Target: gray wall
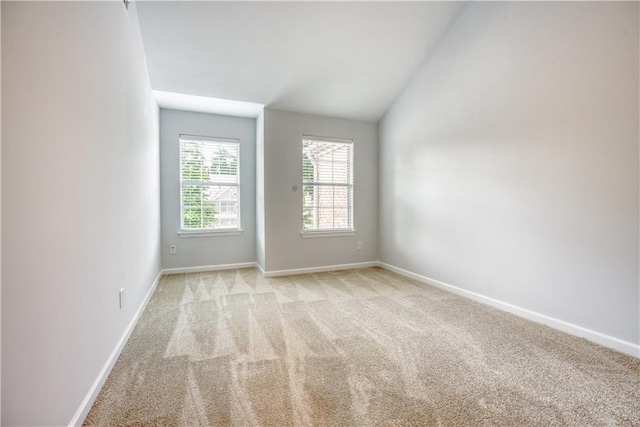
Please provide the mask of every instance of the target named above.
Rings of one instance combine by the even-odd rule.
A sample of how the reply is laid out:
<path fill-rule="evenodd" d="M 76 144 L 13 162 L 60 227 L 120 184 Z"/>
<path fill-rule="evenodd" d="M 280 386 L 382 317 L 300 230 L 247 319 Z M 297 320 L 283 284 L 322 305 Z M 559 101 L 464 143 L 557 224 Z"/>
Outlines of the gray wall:
<path fill-rule="evenodd" d="M 380 261 L 462 288 L 634 343 L 639 343 L 638 211 L 639 67 L 638 3 L 555 3 L 468 3 L 452 28 L 380 123 Z"/>
<path fill-rule="evenodd" d="M 269 271 L 326 266 L 373 261 L 377 260 L 377 124 L 367 122 L 337 119 L 264 109 L 264 184 L 266 257 L 265 270 Z M 302 227 L 302 197 L 301 193 L 302 175 L 302 134 L 354 139 L 354 205 L 356 236 L 302 239 L 300 234 Z M 357 241 L 363 241 L 363 250 L 357 250 Z M 292 189 L 293 185 L 299 186 L 297 192 Z"/>
<path fill-rule="evenodd" d="M 151 92 L 134 2 L 128 13 L 121 2 L 3 2 L 2 9 L 2 274 L 2 425 L 68 425 L 160 272 L 158 109 Z M 118 290 L 125 287 L 125 308 L 119 309 Z"/>
<path fill-rule="evenodd" d="M 265 267 L 265 217 L 264 176 L 264 112 L 261 112 L 256 121 L 256 262 L 264 272 Z"/>
<path fill-rule="evenodd" d="M 0 349 L 2 348 L 2 341 L 1 336 L 2 326 L 1 303 L 2 288 L 1 271 L 1 259 L 2 261 L 1 252 L 1 243 L 0 246 Z M 1 133 L 0 131 L 0 190 L 1 188 Z M 2 407 L 1 386 L 0 389 L 0 425 L 2 418 L 2 413 L 1 411 Z M 1 18 L 2 4 L 0 1 L 0 46 L 1 44 L 1 23 L 2 19 Z M 1 356 L 2 352 L 0 351 L 0 386 L 1 384 L 1 367 L 2 365 L 1 360 Z M 2 118 L 1 109 L 1 101 L 0 104 L 0 130 L 1 128 L 1 116 Z M 0 198 L 0 225 L 1 223 L 1 197 Z M 1 80 L 1 59 L 0 57 L 0 82 Z M 1 98 L 1 83 L 0 85 L 0 100 Z M 0 227 L 0 237 L 1 235 L 1 225 Z M 0 195 L 1 196 L 1 190 Z"/>
<path fill-rule="evenodd" d="M 162 218 L 162 268 L 177 268 L 255 262 L 256 221 L 255 216 L 256 194 L 255 190 L 256 176 L 256 120 L 253 119 L 161 109 L 160 114 L 161 177 L 160 181 Z M 179 238 L 178 233 L 180 226 L 179 134 L 203 135 L 215 137 L 236 138 L 240 140 L 240 177 L 241 223 L 243 234 L 239 236 L 216 236 Z M 169 255 L 169 245 L 177 245 L 177 255 Z"/>

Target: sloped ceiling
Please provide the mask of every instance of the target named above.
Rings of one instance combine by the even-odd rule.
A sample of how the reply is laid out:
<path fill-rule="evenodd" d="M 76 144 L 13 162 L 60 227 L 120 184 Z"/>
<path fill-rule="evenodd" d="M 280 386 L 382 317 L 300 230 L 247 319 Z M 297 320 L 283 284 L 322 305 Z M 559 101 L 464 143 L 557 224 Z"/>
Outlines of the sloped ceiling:
<path fill-rule="evenodd" d="M 417 70 L 460 11 L 463 3 L 447 2 L 164 2 L 142 1 L 137 4 L 152 85 L 155 90 L 257 103 L 281 110 L 377 122 Z"/>

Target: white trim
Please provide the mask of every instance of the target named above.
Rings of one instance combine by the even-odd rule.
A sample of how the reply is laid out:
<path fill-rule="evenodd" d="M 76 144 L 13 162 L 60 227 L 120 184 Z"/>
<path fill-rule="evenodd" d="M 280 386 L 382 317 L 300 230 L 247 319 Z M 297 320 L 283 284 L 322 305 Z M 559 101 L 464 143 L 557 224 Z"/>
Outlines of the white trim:
<path fill-rule="evenodd" d="M 264 277 L 273 277 L 282 276 L 303 274 L 334 271 L 365 268 L 374 267 L 378 265 L 378 261 L 370 261 L 372 262 L 367 262 L 347 264 L 334 265 L 318 267 L 304 268 L 283 270 L 269 271 L 263 272 Z"/>
<path fill-rule="evenodd" d="M 179 134 L 178 142 L 179 164 L 179 184 L 180 192 L 179 196 L 180 210 L 180 229 L 178 233 L 179 237 L 195 237 L 240 235 L 242 231 L 241 185 L 240 181 L 241 157 L 241 149 L 240 140 L 236 138 L 208 137 L 207 136 Z M 218 232 L 218 234 L 212 234 L 208 235 L 202 234 L 198 236 L 195 235 L 187 236 L 183 234 L 189 230 L 181 229 L 184 225 L 183 187 L 188 186 L 209 186 L 214 185 L 221 186 L 237 187 L 237 227 L 234 229 L 235 233 L 225 233 L 224 230 Z M 195 142 L 200 144 L 207 143 L 233 144 L 237 145 L 237 167 L 236 182 L 232 183 L 217 183 L 208 181 L 204 181 L 199 183 L 192 181 L 182 180 L 182 157 L 183 141 Z M 218 230 L 206 230 L 206 232 L 212 232 Z"/>
<path fill-rule="evenodd" d="M 163 273 L 160 271 L 154 281 L 124 332 L 92 385 L 80 405 L 70 422 L 68 426 L 80 426 L 82 425 L 98 395 L 123 349 L 140 317 L 157 286 Z"/>
<path fill-rule="evenodd" d="M 218 181 L 199 181 L 185 180 L 181 182 L 181 185 L 186 186 L 196 186 L 211 187 L 220 186 L 237 187 L 239 186 L 237 182 L 233 183 Z"/>
<path fill-rule="evenodd" d="M 355 139 L 349 138 L 327 137 L 313 135 L 303 134 L 302 137 L 303 141 L 327 142 L 330 143 L 353 143 Z"/>
<path fill-rule="evenodd" d="M 213 230 L 191 231 L 177 231 L 179 238 L 189 238 L 212 237 L 237 236 L 242 235 L 243 229 L 235 229 L 225 230 L 222 229 L 218 230 Z"/>
<path fill-rule="evenodd" d="M 262 267 L 258 262 L 255 262 L 255 267 L 263 276 L 265 275 L 265 271 Z"/>
<path fill-rule="evenodd" d="M 356 232 L 355 230 L 349 230 L 339 231 L 335 230 L 319 231 L 304 231 L 300 232 L 301 238 L 314 238 L 337 237 L 341 237 L 354 236 Z"/>
<path fill-rule="evenodd" d="M 215 137 L 202 135 L 184 134 L 180 133 L 179 136 L 180 140 L 184 139 L 185 140 L 193 142 L 205 141 L 210 142 L 231 143 L 235 143 L 239 144 L 240 142 L 239 138 L 219 137 Z"/>
<path fill-rule="evenodd" d="M 352 188 L 354 184 L 348 183 L 336 183 L 324 182 L 326 183 L 321 182 L 303 181 L 302 185 L 305 186 L 316 186 L 335 187 L 339 187 Z"/>
<path fill-rule="evenodd" d="M 399 274 L 462 296 L 519 316 L 532 321 L 543 324 L 566 333 L 576 336 L 584 338 L 595 343 L 640 359 L 640 345 L 636 344 L 580 326 L 542 314 L 507 303 L 430 278 L 378 261 L 378 266 Z"/>
<path fill-rule="evenodd" d="M 162 269 L 162 275 L 178 274 L 203 272 L 225 270 L 247 268 L 255 267 L 257 263 L 253 262 L 244 262 L 246 263 L 225 264 L 188 267 L 174 268 Z"/>
<path fill-rule="evenodd" d="M 304 194 L 304 187 L 307 186 L 343 187 L 348 189 L 347 205 L 348 211 L 348 231 L 355 231 L 355 205 L 354 200 L 355 166 L 355 143 L 353 139 L 319 137 L 302 134 L 302 156 L 300 166 L 301 166 L 302 188 Z M 304 177 L 304 166 L 305 144 L 306 141 L 337 143 L 349 146 L 350 159 L 347 162 L 347 169 L 348 183 L 344 183 L 326 182 L 327 183 L 313 181 L 305 182 Z M 301 215 L 300 219 L 303 221 L 305 206 L 305 197 L 303 197 L 301 209 Z M 314 229 L 308 231 L 326 231 L 330 232 L 333 230 Z M 310 237 L 336 237 L 327 235 L 328 236 L 307 236 Z M 317 228 L 318 217 L 316 216 L 315 220 Z M 303 223 L 303 227 L 302 233 L 305 232 Z"/>

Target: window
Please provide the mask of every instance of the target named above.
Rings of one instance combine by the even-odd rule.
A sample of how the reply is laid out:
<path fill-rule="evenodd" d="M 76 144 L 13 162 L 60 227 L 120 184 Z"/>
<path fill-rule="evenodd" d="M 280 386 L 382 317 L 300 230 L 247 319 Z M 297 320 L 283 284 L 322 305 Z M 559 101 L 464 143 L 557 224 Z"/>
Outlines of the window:
<path fill-rule="evenodd" d="M 181 232 L 237 230 L 240 228 L 239 181 L 239 141 L 235 139 L 212 138 L 198 136 L 180 135 Z"/>
<path fill-rule="evenodd" d="M 344 139 L 303 136 L 302 146 L 303 210 L 303 232 L 326 231 L 353 231 L 353 141 Z"/>

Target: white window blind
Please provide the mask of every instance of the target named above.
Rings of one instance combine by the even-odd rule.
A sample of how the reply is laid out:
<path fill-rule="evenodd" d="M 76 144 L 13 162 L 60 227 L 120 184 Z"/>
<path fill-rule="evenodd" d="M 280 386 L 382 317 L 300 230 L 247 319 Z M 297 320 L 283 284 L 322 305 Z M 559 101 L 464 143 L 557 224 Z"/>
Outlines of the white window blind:
<path fill-rule="evenodd" d="M 303 163 L 302 167 L 303 181 L 303 231 L 340 231 L 353 230 L 353 140 L 304 136 L 302 141 L 303 149 Z"/>
<path fill-rule="evenodd" d="M 185 135 L 180 135 L 181 219 L 181 231 L 187 231 L 240 229 L 239 141 L 235 139 L 227 139 Z"/>

